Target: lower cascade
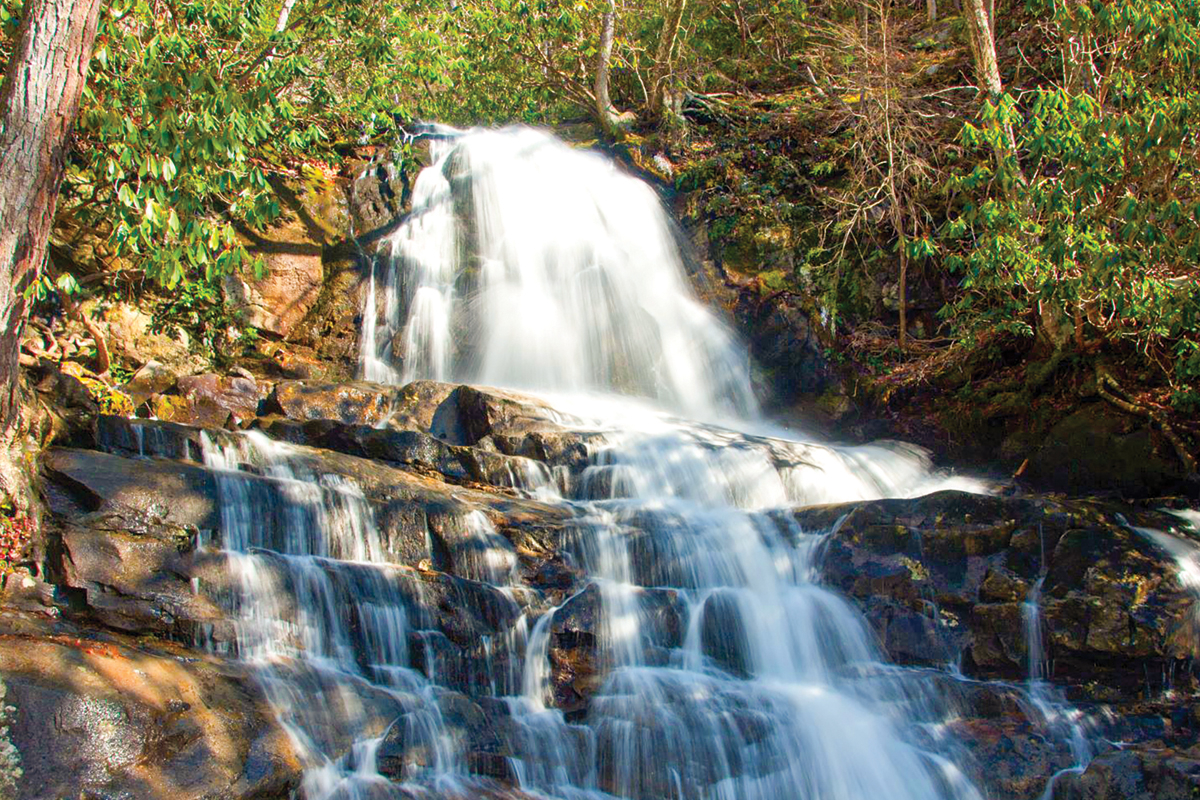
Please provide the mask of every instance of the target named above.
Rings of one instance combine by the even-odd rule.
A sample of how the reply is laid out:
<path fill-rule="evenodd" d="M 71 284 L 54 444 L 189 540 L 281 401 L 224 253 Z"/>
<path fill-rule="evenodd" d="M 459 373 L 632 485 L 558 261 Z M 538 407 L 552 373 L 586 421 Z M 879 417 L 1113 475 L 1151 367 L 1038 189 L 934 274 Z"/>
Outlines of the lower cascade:
<path fill-rule="evenodd" d="M 214 486 L 215 508 L 195 552 L 220 564 L 190 581 L 198 611 L 187 622 L 196 643 L 247 668 L 303 770 L 299 794 L 307 800 L 407 798 L 716 800 L 951 800 L 1053 796 L 1128 731 L 1106 730 L 1058 690 L 1053 654 L 1141 649 L 1168 666 L 1144 697 L 1166 697 L 1189 678 L 1197 630 L 1131 635 L 1135 622 L 1092 617 L 1084 639 L 1072 639 L 1078 608 L 1101 607 L 1077 587 L 1119 598 L 1124 586 L 1086 578 L 1085 513 L 1044 501 L 992 497 L 983 482 L 935 471 L 924 451 L 898 442 L 843 447 L 808 439 L 762 419 L 755 404 L 747 355 L 735 336 L 690 294 L 672 226 L 651 189 L 598 155 L 577 151 L 538 130 L 442 132 L 415 186 L 412 214 L 398 225 L 365 293 L 360 360 L 364 381 L 331 388 L 279 384 L 255 431 L 207 431 L 152 421 L 101 420 L 100 448 L 167 478 Z M 1196 553 L 1162 531 L 1121 526 L 1105 527 L 1112 549 L 1137 556 L 1113 569 L 1127 576 L 1151 563 L 1179 563 L 1181 576 L 1136 582 L 1136 604 L 1170 608 L 1196 600 Z M 988 757 L 1009 745 L 1030 773 L 990 775 Z M 55 473 L 74 478 L 78 451 L 63 450 L 50 460 Z"/>

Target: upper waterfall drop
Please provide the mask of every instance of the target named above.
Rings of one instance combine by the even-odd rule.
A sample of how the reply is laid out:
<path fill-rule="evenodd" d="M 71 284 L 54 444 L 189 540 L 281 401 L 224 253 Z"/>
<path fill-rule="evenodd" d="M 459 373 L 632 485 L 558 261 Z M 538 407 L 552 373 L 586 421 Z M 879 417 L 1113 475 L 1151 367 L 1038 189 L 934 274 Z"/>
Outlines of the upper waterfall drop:
<path fill-rule="evenodd" d="M 391 261 L 384 275 L 373 275 L 363 320 L 362 367 L 365 379 L 392 383 L 427 377 L 556 392 L 605 392 L 643 396 L 693 417 L 754 416 L 757 407 L 750 387 L 748 357 L 733 335 L 690 294 L 670 219 L 652 189 L 600 155 L 575 149 L 542 130 L 517 127 L 498 130 L 475 130 L 431 142 L 432 165 L 423 170 L 414 185 L 412 213 L 391 237 Z"/>

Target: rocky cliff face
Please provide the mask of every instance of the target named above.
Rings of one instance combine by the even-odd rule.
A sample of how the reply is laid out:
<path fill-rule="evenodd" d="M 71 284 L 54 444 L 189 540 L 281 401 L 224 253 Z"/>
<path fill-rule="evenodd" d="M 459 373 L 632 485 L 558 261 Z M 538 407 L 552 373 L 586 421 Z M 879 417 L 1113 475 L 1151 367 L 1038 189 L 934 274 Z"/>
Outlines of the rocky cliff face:
<path fill-rule="evenodd" d="M 0 671 L 16 711 L 10 735 L 22 755 L 21 798 L 48 798 L 81 791 L 87 796 L 243 798 L 288 796 L 300 783 L 298 756 L 246 669 L 237 659 L 229 573 L 219 548 L 223 528 L 217 480 L 201 460 L 202 447 L 242 435 L 225 429 L 100 415 L 67 446 L 48 450 L 42 464 L 47 514 L 32 563 L 5 576 L 0 617 Z M 1046 736 L 1025 690 L 1029 644 L 1022 609 L 1041 579 L 1040 616 L 1049 678 L 1080 708 L 1088 725 L 1133 748 L 1100 756 L 1083 774 L 1061 779 L 1054 797 L 1188 797 L 1200 787 L 1200 754 L 1190 749 L 1200 731 L 1196 678 L 1196 596 L 1180 582 L 1176 561 L 1123 523 L 1109 506 L 1041 497 L 990 497 L 944 492 L 921 498 L 811 507 L 793 513 L 801 530 L 829 530 L 818 561 L 824 583 L 856 601 L 893 662 L 914 666 L 960 664 L 963 679 L 939 678 L 956 711 L 950 729 L 990 797 L 1037 797 L 1051 774 L 1072 764 L 1071 755 Z M 428 382 L 401 387 L 285 381 L 246 393 L 261 399 L 222 410 L 222 423 L 246 425 L 293 444 L 296 458 L 317 473 L 342 477 L 363 490 L 400 585 L 411 586 L 409 618 L 423 620 L 408 644 L 415 669 L 438 675 L 446 724 L 464 745 L 480 794 L 513 797 L 511 712 L 489 689 L 521 672 L 516 653 L 501 646 L 518 622 L 556 606 L 546 655 L 554 704 L 581 720 L 607 674 L 600 643 L 605 609 L 574 553 L 581 521 L 567 504 L 535 500 L 530 488 L 548 481 L 565 493 L 580 492 L 596 433 L 563 427 L 556 412 L 538 400 L 509 392 Z M 675 589 L 645 589 L 634 598 L 649 631 L 646 660 L 681 644 L 688 623 Z M 524 589 L 512 597 L 488 584 L 468 517 L 481 513 L 496 530 Z M 389 704 L 379 702 L 380 769 L 397 777 L 426 757 L 390 723 Z M 737 675 L 739 652 L 715 626 L 703 645 L 714 660 Z M 671 575 L 670 554 L 648 554 L 640 568 Z M 271 478 L 249 476 L 265 499 L 280 489 Z M 1170 521 L 1153 512 L 1141 512 L 1141 522 L 1165 528 Z M 341 573 L 332 585 L 365 591 Z"/>

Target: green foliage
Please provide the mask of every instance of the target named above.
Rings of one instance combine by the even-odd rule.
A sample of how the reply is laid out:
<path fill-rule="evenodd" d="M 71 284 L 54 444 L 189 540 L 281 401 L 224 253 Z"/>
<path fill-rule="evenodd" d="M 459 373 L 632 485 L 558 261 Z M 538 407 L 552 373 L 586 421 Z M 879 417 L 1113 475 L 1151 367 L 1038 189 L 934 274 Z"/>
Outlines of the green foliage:
<path fill-rule="evenodd" d="M 24 558 L 26 551 L 36 531 L 36 523 L 29 515 L 15 510 L 10 500 L 0 503 L 0 579 Z"/>
<path fill-rule="evenodd" d="M 296 10 L 283 31 L 273 32 L 279 9 L 272 3 L 208 2 L 170 3 L 119 0 L 104 7 L 79 123 L 80 146 L 66 173 L 64 213 L 107 235 L 113 261 L 132 263 L 162 287 L 172 288 L 184 281 L 216 282 L 220 277 L 255 265 L 236 233 L 237 224 L 257 230 L 278 216 L 280 208 L 269 181 L 270 173 L 308 159 L 328 157 L 330 135 L 374 108 L 370 87 L 355 86 L 352 100 L 333 90 L 333 77 L 318 67 L 331 53 L 309 42 L 336 38 L 366 51 L 369 38 L 349 33 L 363 19 L 356 3 L 334 3 Z"/>
<path fill-rule="evenodd" d="M 73 226 L 95 232 L 103 241 L 102 266 L 143 275 L 167 294 L 157 313 L 162 328 L 184 326 L 209 353 L 224 357 L 230 319 L 221 289 L 224 276 L 243 271 L 261 276 L 266 264 L 249 252 L 239 231 L 257 232 L 280 216 L 276 179 L 297 172 L 329 173 L 355 143 L 395 143 L 401 122 L 419 116 L 456 120 L 519 113 L 532 118 L 549 96 L 519 91 L 520 77 L 530 69 L 492 76 L 473 47 L 503 48 L 503 38 L 521 18 L 516 2 L 492 10 L 511 14 L 488 20 L 484 2 L 461 7 L 375 0 L 299 0 L 283 20 L 281 2 L 220 0 L 115 0 L 104 5 L 58 214 Z M 566 37 L 582 16 L 567 14 L 554 35 Z M 1 24 L 12 27 L 19 9 L 9 1 Z M 554 14 L 539 14 L 543 27 Z"/>
<path fill-rule="evenodd" d="M 1130 341 L 1147 354 L 1174 359 L 1167 378 L 1182 385 L 1200 379 L 1200 358 L 1196 356 L 1200 317 L 1200 117 L 1200 4 L 1194 0 L 1136 0 L 1120 3 L 1049 4 L 1031 0 L 1031 10 L 1045 15 L 1062 40 L 1080 49 L 1060 54 L 1063 82 L 984 104 L 977 125 L 963 125 L 962 144 L 979 155 L 972 167 L 954 179 L 951 186 L 962 198 L 961 212 L 943 231 L 949 266 L 960 273 L 965 294 L 946 312 L 964 338 L 985 327 L 1030 335 L 1050 317 L 1066 320 L 1109 342 Z M 1018 146 L 1015 154 L 1005 144 L 1009 127 Z"/>
<path fill-rule="evenodd" d="M 244 327 L 224 302 L 221 287 L 208 281 L 198 280 L 184 283 L 156 307 L 151 333 L 164 333 L 174 338 L 183 330 L 188 332 L 192 348 L 212 357 L 218 367 L 228 366 L 233 359 L 255 343 L 257 335 L 253 329 Z"/>

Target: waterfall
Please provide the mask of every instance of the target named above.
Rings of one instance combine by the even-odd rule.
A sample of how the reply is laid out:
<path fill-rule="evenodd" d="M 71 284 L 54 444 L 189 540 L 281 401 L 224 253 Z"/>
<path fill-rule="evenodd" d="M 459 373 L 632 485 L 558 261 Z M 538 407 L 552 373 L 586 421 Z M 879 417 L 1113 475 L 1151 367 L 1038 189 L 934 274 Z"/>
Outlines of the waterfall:
<path fill-rule="evenodd" d="M 412 213 L 391 238 L 391 262 L 383 283 L 384 307 L 377 307 L 373 290 L 363 317 L 363 376 L 372 380 L 448 379 L 545 391 L 614 391 L 654 398 L 671 407 L 702 417 L 720 413 L 753 414 L 746 355 L 731 335 L 686 289 L 681 258 L 667 217 L 652 189 L 599 155 L 580 152 L 541 131 L 519 128 L 499 131 L 478 131 L 431 143 L 433 163 L 415 181 Z"/>
<path fill-rule="evenodd" d="M 406 738 L 421 742 L 431 755 L 429 765 L 411 765 L 408 775 L 443 782 L 456 771 L 459 756 L 445 732 L 433 685 L 410 666 L 408 648 L 413 588 L 411 579 L 389 567 L 371 509 L 358 487 L 339 477 L 313 474 L 294 458 L 289 447 L 252 432 L 223 447 L 203 438 L 204 461 L 216 476 L 221 515 L 222 543 L 234 581 L 238 654 L 252 666 L 276 714 L 307 768 L 304 790 L 309 799 L 366 796 L 371 787 L 389 783 L 377 772 L 374 754 L 382 734 L 393 725 L 404 726 Z M 348 743 L 353 744 L 343 757 L 337 753 Z"/>
<path fill-rule="evenodd" d="M 1200 543 L 1194 538 L 1186 537 L 1173 529 L 1169 532 L 1154 528 L 1135 526 L 1127 526 L 1132 530 L 1155 545 L 1168 555 L 1176 564 L 1179 583 L 1194 597 L 1191 613 L 1189 634 L 1193 642 L 1200 646 Z M 1200 532 L 1200 511 L 1193 509 L 1176 510 L 1162 509 L 1167 513 L 1179 518 L 1194 535 Z"/>
<path fill-rule="evenodd" d="M 557 608 L 542 613 L 529 635 L 521 694 L 509 697 L 513 770 L 522 788 L 561 797 L 700 798 L 850 800 L 854 798 L 977 798 L 977 790 L 922 732 L 951 712 L 886 666 L 859 612 L 814 581 L 821 531 L 802 531 L 775 510 L 803 504 L 918 494 L 942 487 L 975 488 L 975 484 L 934 475 L 923 452 L 900 444 L 839 448 L 791 440 L 756 417 L 746 353 L 729 331 L 691 296 L 668 218 L 651 189 L 599 155 L 580 152 L 537 130 L 470 131 L 436 143 L 414 190 L 413 212 L 392 237 L 390 259 L 373 277 L 362 326 L 364 377 L 401 383 L 417 378 L 449 379 L 537 391 L 584 428 L 605 434 L 580 482 L 574 507 L 581 516 L 572 550 L 598 592 L 603 622 L 598 653 L 607 676 L 583 720 L 570 721 L 548 702 L 548 645 Z M 677 642 L 659 645 L 646 608 L 666 591 L 679 600 L 685 629 Z M 474 576 L 503 582 L 506 562 Z M 376 281 L 383 286 L 384 307 L 376 307 Z"/>
<path fill-rule="evenodd" d="M 487 676 L 471 688 L 494 717 L 495 747 L 516 786 L 534 798 L 655 800 L 981 800 L 952 745 L 937 733 L 961 711 L 940 686 L 957 678 L 889 665 L 862 613 L 819 583 L 821 545 L 832 531 L 801 530 L 790 509 L 816 503 L 915 495 L 945 487 L 979 489 L 972 481 L 935 474 L 922 450 L 893 442 L 846 448 L 800 440 L 757 417 L 744 347 L 690 294 L 670 223 L 653 191 L 600 156 L 574 150 L 543 132 L 523 129 L 467 132 L 432 144 L 432 163 L 415 181 L 413 212 L 390 238 L 390 258 L 371 274 L 363 317 L 361 367 L 365 379 L 398 384 L 421 378 L 485 383 L 535 392 L 560 411 L 563 428 L 590 432 L 587 468 L 570 477 L 539 464 L 507 476 L 514 491 L 563 513 L 565 557 L 586 577 L 554 604 L 525 601 L 517 548 L 479 510 L 469 511 L 443 557 L 461 580 L 495 593 L 512 611 L 506 628 L 478 643 Z M 294 448 L 246 433 L 229 444 L 205 443 L 205 462 L 218 474 L 223 542 L 232 575 L 238 651 L 254 668 L 306 767 L 307 800 L 360 797 L 468 797 L 486 783 L 449 729 L 454 703 L 418 575 L 394 565 L 363 489 L 347 478 L 321 474 Z M 585 703 L 565 709 L 553 692 L 552 645 L 576 616 L 595 616 L 594 684 Z M 394 784 L 380 775 L 380 754 L 400 730 L 414 755 Z"/>
<path fill-rule="evenodd" d="M 1030 590 L 1022 606 L 1027 658 L 1028 695 L 1032 705 L 1032 710 L 1051 739 L 1066 742 L 1069 747 L 1073 763 L 1051 775 L 1043 791 L 1042 800 L 1052 800 L 1056 779 L 1065 774 L 1083 772 L 1094 755 L 1086 732 L 1081 712 L 1067 703 L 1064 697 L 1047 682 L 1048 674 L 1047 659 L 1042 637 L 1041 597 L 1045 576 L 1044 571 Z"/>

